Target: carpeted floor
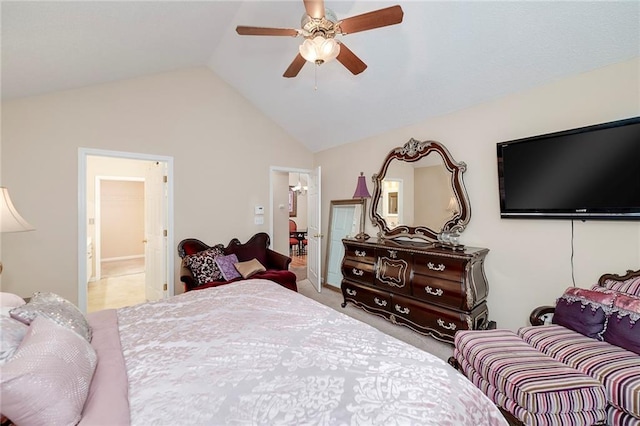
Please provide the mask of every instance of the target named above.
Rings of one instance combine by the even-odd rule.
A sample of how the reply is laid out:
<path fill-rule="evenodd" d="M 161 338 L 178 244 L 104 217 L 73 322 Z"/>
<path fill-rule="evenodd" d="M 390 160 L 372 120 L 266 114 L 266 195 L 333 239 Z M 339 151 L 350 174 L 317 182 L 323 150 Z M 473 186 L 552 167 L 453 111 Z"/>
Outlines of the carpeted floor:
<path fill-rule="evenodd" d="M 345 308 L 340 307 L 343 300 L 342 294 L 338 291 L 327 288 L 323 288 L 321 293 L 318 293 L 309 280 L 305 279 L 298 282 L 298 292 L 338 311 L 368 324 L 376 328 L 385 333 L 428 352 L 446 361 L 449 357 L 453 355 L 453 345 L 442 342 L 428 336 L 425 336 L 415 332 L 404 326 L 394 324 L 379 316 L 367 312 L 349 303 Z"/>

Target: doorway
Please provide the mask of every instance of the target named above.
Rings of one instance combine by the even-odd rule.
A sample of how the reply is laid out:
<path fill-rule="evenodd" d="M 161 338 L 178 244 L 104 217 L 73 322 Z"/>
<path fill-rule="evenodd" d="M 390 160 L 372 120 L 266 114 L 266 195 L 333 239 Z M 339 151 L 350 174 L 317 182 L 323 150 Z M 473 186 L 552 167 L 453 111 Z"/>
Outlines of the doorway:
<path fill-rule="evenodd" d="M 271 214 L 270 233 L 272 237 L 272 249 L 281 253 L 286 254 L 292 258 L 290 268 L 299 278 L 304 275 L 319 292 L 321 285 L 320 267 L 321 263 L 320 243 L 322 236 L 319 231 L 320 227 L 320 168 L 311 170 L 305 169 L 298 169 L 272 166 L 270 170 L 270 210 Z M 292 238 L 291 221 L 295 222 L 297 234 L 303 234 L 305 241 L 301 244 L 295 244 Z M 294 268 L 302 268 L 304 274 L 298 274 Z"/>
<path fill-rule="evenodd" d="M 145 302 L 145 269 L 146 265 L 145 246 L 145 177 L 125 176 L 105 176 L 95 175 L 95 208 L 91 218 L 91 208 L 88 204 L 89 221 L 88 254 L 88 305 L 87 312 L 94 312 L 98 310 L 119 308 Z M 89 156 L 88 161 L 88 176 L 94 175 L 96 170 L 107 170 L 113 173 L 128 171 L 144 170 L 146 163 L 139 160 L 102 159 Z M 96 262 L 91 262 L 92 257 Z"/>
<path fill-rule="evenodd" d="M 84 312 L 88 311 L 89 287 L 107 278 L 109 283 L 102 282 L 105 291 L 109 290 L 115 305 L 96 305 L 104 308 L 115 308 L 146 301 L 164 298 L 174 294 L 173 277 L 174 273 L 173 234 L 173 195 L 172 184 L 173 162 L 171 157 L 79 148 L 79 219 L 78 306 Z M 100 195 L 106 188 L 109 194 L 107 198 Z M 103 204 L 106 200 L 109 208 L 105 210 Z M 105 235 L 109 241 L 115 235 L 105 246 Z"/>

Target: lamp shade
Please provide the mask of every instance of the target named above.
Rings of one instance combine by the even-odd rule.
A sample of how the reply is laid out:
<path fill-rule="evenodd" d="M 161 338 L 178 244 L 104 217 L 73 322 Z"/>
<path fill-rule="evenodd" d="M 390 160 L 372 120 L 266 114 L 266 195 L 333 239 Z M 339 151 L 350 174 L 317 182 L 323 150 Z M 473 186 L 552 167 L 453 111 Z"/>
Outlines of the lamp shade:
<path fill-rule="evenodd" d="M 8 189 L 4 187 L 0 187 L 0 232 L 13 232 L 30 231 L 35 229 L 17 212 L 14 206 L 9 195 Z"/>
<path fill-rule="evenodd" d="M 317 36 L 312 39 L 306 39 L 299 48 L 299 52 L 304 59 L 310 62 L 320 64 L 331 61 L 337 57 L 340 51 L 340 45 L 334 38 L 325 38 L 322 36 Z"/>
<path fill-rule="evenodd" d="M 367 188 L 366 181 L 366 179 L 363 173 L 362 171 L 359 176 L 358 179 L 357 185 L 353 198 L 370 198 L 371 196 Z"/>

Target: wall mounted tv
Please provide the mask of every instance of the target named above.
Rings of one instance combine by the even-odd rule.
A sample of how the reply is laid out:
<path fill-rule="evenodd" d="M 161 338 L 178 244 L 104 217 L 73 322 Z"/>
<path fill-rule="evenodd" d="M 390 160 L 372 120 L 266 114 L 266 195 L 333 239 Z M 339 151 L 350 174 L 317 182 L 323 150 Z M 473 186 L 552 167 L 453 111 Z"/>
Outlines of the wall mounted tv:
<path fill-rule="evenodd" d="M 574 219 L 640 220 L 640 117 L 628 119 L 505 142 L 497 143 L 497 153 L 501 218 L 541 218 Z"/>

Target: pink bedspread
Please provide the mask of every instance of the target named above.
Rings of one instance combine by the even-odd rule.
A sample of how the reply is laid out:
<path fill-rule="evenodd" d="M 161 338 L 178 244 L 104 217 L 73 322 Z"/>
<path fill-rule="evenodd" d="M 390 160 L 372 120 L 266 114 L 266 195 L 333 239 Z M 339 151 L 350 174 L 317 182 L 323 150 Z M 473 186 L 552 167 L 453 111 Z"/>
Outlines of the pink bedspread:
<path fill-rule="evenodd" d="M 165 300 L 119 309 L 117 319 L 122 352 L 116 349 L 116 334 L 101 319 L 114 324 L 113 310 L 91 316 L 99 364 L 81 425 L 108 424 L 157 425 L 170 424 L 296 425 L 303 424 L 336 425 L 406 424 L 447 426 L 508 425 L 492 402 L 465 378 L 442 360 L 310 299 L 266 280 L 248 280 L 219 287 L 191 292 Z M 123 353 L 126 375 L 116 372 L 122 359 Z M 123 382 L 128 376 L 128 397 Z M 103 332 L 110 343 L 101 343 Z"/>
<path fill-rule="evenodd" d="M 125 426 L 130 424 L 130 420 L 128 396 L 128 383 L 119 335 L 116 310 L 110 309 L 88 314 L 87 318 L 93 330 L 92 345 L 96 351 L 98 358 L 98 362 L 85 404 L 81 421 L 78 425 L 87 426 L 101 426 L 111 425 Z"/>

